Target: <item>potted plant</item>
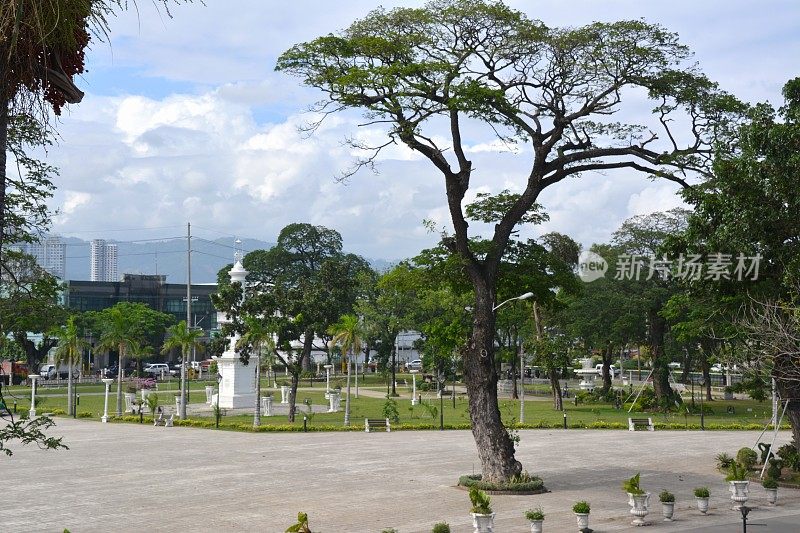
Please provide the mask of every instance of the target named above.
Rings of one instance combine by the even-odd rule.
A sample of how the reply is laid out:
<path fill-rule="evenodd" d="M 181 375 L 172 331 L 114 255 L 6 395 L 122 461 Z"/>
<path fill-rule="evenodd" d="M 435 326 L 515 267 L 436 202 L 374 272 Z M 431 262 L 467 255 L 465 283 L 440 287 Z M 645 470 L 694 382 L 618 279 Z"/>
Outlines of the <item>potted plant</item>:
<path fill-rule="evenodd" d="M 526 519 L 530 522 L 531 529 L 531 533 L 541 533 L 543 528 L 542 524 L 545 516 L 541 507 L 540 507 L 526 511 L 525 515 Z"/>
<path fill-rule="evenodd" d="M 770 505 L 775 505 L 777 500 L 778 484 L 777 480 L 772 477 L 768 477 L 761 483 L 767 493 L 767 500 Z"/>
<path fill-rule="evenodd" d="M 573 506 L 573 511 L 576 516 L 578 528 L 581 530 L 588 529 L 589 525 L 590 504 L 585 501 L 578 501 Z"/>
<path fill-rule="evenodd" d="M 710 493 L 708 487 L 699 487 L 694 489 L 694 493 L 698 509 L 704 515 L 708 512 Z"/>
<path fill-rule="evenodd" d="M 640 473 L 637 474 L 623 483 L 623 488 L 629 497 L 629 504 L 631 507 L 630 513 L 635 517 L 631 524 L 638 526 L 646 525 L 644 518 L 649 512 L 649 503 L 650 493 L 645 492 L 640 486 Z"/>
<path fill-rule="evenodd" d="M 662 505 L 662 513 L 664 520 L 669 522 L 673 521 L 675 498 L 674 494 L 666 490 L 662 490 L 659 495 L 659 499 Z"/>
<path fill-rule="evenodd" d="M 472 505 L 471 512 L 473 519 L 473 523 L 474 533 L 493 533 L 493 520 L 495 515 L 492 511 L 490 504 L 490 497 L 483 491 L 474 486 L 470 488 L 469 497 Z"/>
<path fill-rule="evenodd" d="M 733 509 L 738 510 L 745 504 L 748 498 L 749 490 L 749 480 L 747 480 L 748 470 L 747 466 L 738 462 L 734 462 L 729 469 L 729 473 L 726 479 L 730 484 L 731 499 L 734 503 Z"/>
<path fill-rule="evenodd" d="M 446 522 L 439 522 L 434 525 L 431 533 L 451 533 L 451 529 L 448 523 Z"/>

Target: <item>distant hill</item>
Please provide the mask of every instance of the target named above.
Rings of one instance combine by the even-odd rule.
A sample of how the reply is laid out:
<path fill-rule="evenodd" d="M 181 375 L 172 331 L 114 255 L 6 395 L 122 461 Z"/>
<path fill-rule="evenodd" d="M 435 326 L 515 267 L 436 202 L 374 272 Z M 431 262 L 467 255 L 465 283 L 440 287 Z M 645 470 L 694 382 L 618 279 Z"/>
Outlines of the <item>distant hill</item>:
<path fill-rule="evenodd" d="M 161 274 L 167 276 L 167 281 L 173 283 L 186 283 L 186 239 L 176 239 L 138 243 L 106 239 L 110 243 L 118 244 L 118 274 Z M 225 266 L 233 262 L 234 244 L 230 238 L 222 238 L 211 241 L 194 237 L 192 241 L 192 282 L 197 283 L 215 283 L 218 271 Z M 90 242 L 78 238 L 64 237 L 64 241 L 67 245 L 66 278 L 72 280 L 90 280 Z M 241 247 L 245 253 L 254 250 L 271 248 L 275 244 L 256 239 L 242 238 Z M 367 259 L 377 271 L 383 271 L 391 267 L 394 263 L 381 259 Z"/>

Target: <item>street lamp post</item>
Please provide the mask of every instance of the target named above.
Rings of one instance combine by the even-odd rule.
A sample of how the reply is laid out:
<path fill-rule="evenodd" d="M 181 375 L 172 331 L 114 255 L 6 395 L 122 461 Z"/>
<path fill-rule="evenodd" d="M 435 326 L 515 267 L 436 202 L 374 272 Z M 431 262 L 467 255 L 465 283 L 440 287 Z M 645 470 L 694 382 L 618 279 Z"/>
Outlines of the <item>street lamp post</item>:
<path fill-rule="evenodd" d="M 524 423 L 524 408 L 525 404 L 524 395 L 524 356 L 521 341 L 520 343 L 519 355 L 520 363 L 520 377 L 521 383 L 519 399 L 520 403 L 520 423 Z M 516 297 L 510 298 L 493 307 L 494 312 L 504 305 L 512 301 L 529 299 L 534 296 L 532 292 L 527 292 Z"/>
<path fill-rule="evenodd" d="M 701 411 L 701 430 L 704 430 L 704 392 L 701 388 L 705 386 L 705 381 L 701 380 L 699 384 L 701 387 L 700 395 Z"/>
<path fill-rule="evenodd" d="M 420 371 L 416 370 L 409 370 L 412 375 L 412 394 L 411 405 L 413 406 L 417 405 L 416 392 L 416 374 Z"/>
<path fill-rule="evenodd" d="M 331 391 L 330 386 L 330 372 L 333 367 L 333 365 L 329 364 L 325 364 L 324 367 L 326 371 L 326 389 L 325 398 L 328 399 Z"/>
<path fill-rule="evenodd" d="M 220 410 L 219 406 L 220 396 L 220 386 L 222 378 L 222 375 L 218 373 L 217 376 L 217 383 L 218 383 L 216 399 L 215 420 L 215 426 L 218 430 L 220 419 Z"/>
<path fill-rule="evenodd" d="M 444 431 L 443 418 L 443 397 L 445 376 L 444 372 L 440 371 L 438 375 L 439 394 L 440 404 L 440 431 Z"/>
<path fill-rule="evenodd" d="M 105 385 L 104 404 L 104 413 L 101 419 L 101 423 L 108 423 L 108 402 L 110 386 L 114 380 L 110 378 L 103 378 L 102 380 Z"/>
<path fill-rule="evenodd" d="M 33 374 L 28 377 L 31 379 L 31 403 L 29 413 L 29 418 L 32 419 L 36 417 L 36 404 L 35 400 L 36 390 L 36 381 L 41 376 Z"/>

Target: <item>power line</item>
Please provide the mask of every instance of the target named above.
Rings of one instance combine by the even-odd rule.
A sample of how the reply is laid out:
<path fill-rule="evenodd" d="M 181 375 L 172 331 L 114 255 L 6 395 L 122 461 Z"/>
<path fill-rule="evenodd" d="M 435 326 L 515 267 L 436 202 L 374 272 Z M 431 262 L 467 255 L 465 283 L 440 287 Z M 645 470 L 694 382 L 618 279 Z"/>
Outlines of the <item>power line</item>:
<path fill-rule="evenodd" d="M 214 241 L 198 237 L 192 237 L 196 240 L 202 241 L 211 244 L 235 250 L 239 250 L 239 248 Z M 241 248 L 241 251 L 249 253 L 253 250 L 249 250 Z"/>
<path fill-rule="evenodd" d="M 197 253 L 225 260 L 232 263 L 232 258 L 228 257 L 221 256 L 198 250 L 192 250 L 192 253 Z"/>
<path fill-rule="evenodd" d="M 148 255 L 170 254 L 181 253 L 186 253 L 182 250 L 180 251 L 162 251 L 146 252 L 123 254 L 118 254 L 117 257 L 141 256 Z M 91 254 L 86 256 L 66 256 L 65 259 L 76 259 L 91 258 Z"/>
<path fill-rule="evenodd" d="M 180 239 L 185 240 L 185 236 L 172 236 L 168 237 L 145 239 L 138 239 L 122 241 L 110 241 L 109 244 L 130 244 L 152 242 L 162 242 L 176 240 Z M 66 246 L 73 247 L 90 246 L 92 242 L 88 241 L 80 244 L 76 243 L 62 243 Z"/>

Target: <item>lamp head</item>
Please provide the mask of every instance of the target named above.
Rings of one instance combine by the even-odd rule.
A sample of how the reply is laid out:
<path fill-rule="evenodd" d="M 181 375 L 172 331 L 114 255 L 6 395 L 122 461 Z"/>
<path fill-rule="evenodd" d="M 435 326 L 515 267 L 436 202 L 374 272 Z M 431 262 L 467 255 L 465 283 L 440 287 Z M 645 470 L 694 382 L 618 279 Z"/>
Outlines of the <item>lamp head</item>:
<path fill-rule="evenodd" d="M 516 298 L 519 300 L 523 300 L 528 299 L 534 296 L 535 295 L 531 292 L 527 292 Z"/>

